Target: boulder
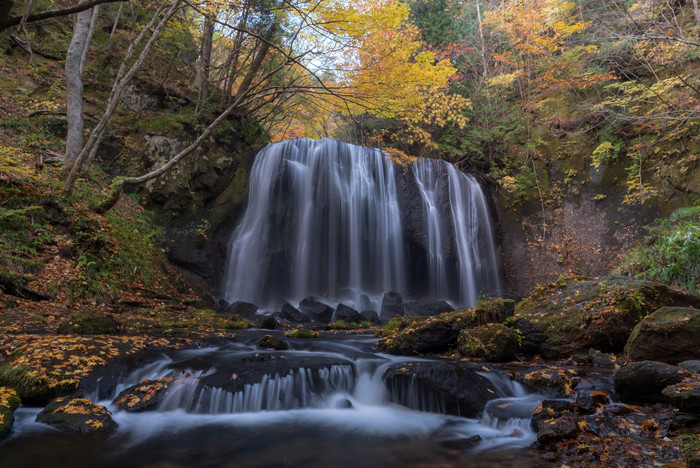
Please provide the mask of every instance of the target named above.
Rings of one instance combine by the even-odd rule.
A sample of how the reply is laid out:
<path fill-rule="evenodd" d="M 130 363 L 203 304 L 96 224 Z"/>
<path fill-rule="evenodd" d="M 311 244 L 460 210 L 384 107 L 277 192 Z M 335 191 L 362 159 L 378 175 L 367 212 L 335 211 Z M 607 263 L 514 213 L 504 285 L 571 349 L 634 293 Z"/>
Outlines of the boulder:
<path fill-rule="evenodd" d="M 65 431 L 85 434 L 97 432 L 111 432 L 117 428 L 117 424 L 113 420 L 110 412 L 103 406 L 94 404 L 85 399 L 65 397 L 61 397 L 54 400 L 47 405 L 37 416 L 36 421 L 47 424 Z"/>
<path fill-rule="evenodd" d="M 605 392 L 599 391 L 592 392 L 588 391 L 584 391 L 582 392 L 577 392 L 576 398 L 575 402 L 580 412 L 585 413 L 593 413 L 599 405 L 606 405 L 610 403 L 610 397 Z"/>
<path fill-rule="evenodd" d="M 568 400 L 558 400 L 544 399 L 535 410 L 532 415 L 530 424 L 532 429 L 536 432 L 538 432 L 544 423 L 548 421 L 560 418 L 564 416 L 574 414 L 575 410 L 575 406 L 573 402 Z"/>
<path fill-rule="evenodd" d="M 406 316 L 433 316 L 445 312 L 451 312 L 456 310 L 445 301 L 433 300 L 418 300 L 404 303 L 405 313 Z"/>
<path fill-rule="evenodd" d="M 391 400 L 402 405 L 421 411 L 440 412 L 467 417 L 475 417 L 484 409 L 488 401 L 509 395 L 501 394 L 489 379 L 482 375 L 484 372 L 481 365 L 444 361 L 422 362 L 394 364 L 385 371 L 382 378 L 389 391 Z"/>
<path fill-rule="evenodd" d="M 405 316 L 405 308 L 402 296 L 396 292 L 386 292 L 383 297 L 379 317 L 384 320 L 396 317 L 401 317 Z"/>
<path fill-rule="evenodd" d="M 530 355 L 536 355 L 541 353 L 542 344 L 547 340 L 547 336 L 541 330 L 528 320 L 523 318 L 517 318 L 514 323 L 515 328 L 520 332 L 521 339 L 520 346 L 520 350 L 523 354 Z"/>
<path fill-rule="evenodd" d="M 678 408 L 682 411 L 698 414 L 700 414 L 700 377 L 695 377 L 683 381 L 677 384 L 668 386 L 662 390 L 662 395 L 674 406 Z"/>
<path fill-rule="evenodd" d="M 365 310 L 361 312 L 361 314 L 364 319 L 374 324 L 379 324 L 383 322 L 380 319 L 378 314 L 374 311 L 370 310 Z"/>
<path fill-rule="evenodd" d="M 665 363 L 650 361 L 629 362 L 614 374 L 613 381 L 615 391 L 623 402 L 630 403 L 654 403 L 666 401 L 666 397 L 661 393 L 664 388 L 681 382 L 688 373 L 684 371 L 679 367 Z"/>
<path fill-rule="evenodd" d="M 14 413 L 20 404 L 20 400 L 17 394 L 14 390 L 7 387 L 0 387 L 0 441 L 9 434 L 14 424 Z"/>
<path fill-rule="evenodd" d="M 319 301 L 315 298 L 310 296 L 302 300 L 299 305 L 300 311 L 310 317 L 314 321 L 322 323 L 330 323 L 333 316 L 333 309 L 329 306 Z"/>
<path fill-rule="evenodd" d="M 291 323 L 309 323 L 311 320 L 308 315 L 305 314 L 290 304 L 285 302 L 282 306 L 279 316 L 283 319 Z"/>
<path fill-rule="evenodd" d="M 258 328 L 263 329 L 273 330 L 277 328 L 280 324 L 273 315 L 268 315 L 270 316 L 265 316 L 261 318 L 257 325 Z"/>
<path fill-rule="evenodd" d="M 690 359 L 700 359 L 700 310 L 692 308 L 678 307 L 662 307 L 646 317 L 634 328 L 626 345 L 625 350 L 626 357 L 633 361 L 646 360 L 659 361 L 674 364 Z"/>
<path fill-rule="evenodd" d="M 530 370 L 521 374 L 519 378 L 519 382 L 532 391 L 541 394 L 552 397 L 564 397 L 573 394 L 572 388 L 574 385 L 573 378 L 578 373 L 573 369 L 568 369 L 553 367 L 547 367 Z"/>
<path fill-rule="evenodd" d="M 121 410 L 132 412 L 139 412 L 147 409 L 151 409 L 165 397 L 169 388 L 173 382 L 173 377 L 165 377 L 165 378 L 154 380 L 145 380 L 122 391 L 112 403 Z"/>
<path fill-rule="evenodd" d="M 258 308 L 255 304 L 250 303 L 241 301 L 236 301 L 229 306 L 227 312 L 233 314 L 249 319 L 255 320 L 257 318 L 256 315 Z"/>
<path fill-rule="evenodd" d="M 519 336 L 517 330 L 508 327 L 500 323 L 492 323 L 473 329 L 465 329 L 460 332 L 458 340 L 458 347 L 460 354 L 469 357 L 488 360 L 496 362 L 512 360 L 519 350 Z"/>
<path fill-rule="evenodd" d="M 634 327 L 647 315 L 664 306 L 683 306 L 700 307 L 700 296 L 654 282 L 618 277 L 569 278 L 538 287 L 525 299 L 516 306 L 515 318 L 527 319 L 545 333 L 547 340 L 542 346 L 543 355 L 550 358 L 567 357 L 576 353 L 585 353 L 591 348 L 606 352 L 621 352 Z"/>
<path fill-rule="evenodd" d="M 341 303 L 336 309 L 334 316 L 335 320 L 341 320 L 347 323 L 359 323 L 365 321 L 365 317 L 356 310 L 346 305 Z"/>
<path fill-rule="evenodd" d="M 286 350 L 289 348 L 288 344 L 279 338 L 271 335 L 265 335 L 258 341 L 257 345 L 261 348 L 267 349 L 282 350 Z"/>
<path fill-rule="evenodd" d="M 550 423 L 541 425 L 537 435 L 537 440 L 540 444 L 545 445 L 565 439 L 575 439 L 581 431 L 579 424 L 581 418 L 574 415 L 567 415 L 556 419 Z"/>
<path fill-rule="evenodd" d="M 588 359 L 591 364 L 596 367 L 607 368 L 614 368 L 616 360 L 615 356 L 608 354 L 602 353 L 592 348 L 588 352 Z"/>

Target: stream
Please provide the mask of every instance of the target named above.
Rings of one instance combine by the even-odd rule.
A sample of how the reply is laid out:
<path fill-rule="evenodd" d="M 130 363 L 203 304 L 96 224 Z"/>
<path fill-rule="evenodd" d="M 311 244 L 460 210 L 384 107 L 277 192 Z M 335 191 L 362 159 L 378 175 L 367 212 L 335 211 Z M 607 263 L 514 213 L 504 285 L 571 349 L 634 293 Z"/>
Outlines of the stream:
<path fill-rule="evenodd" d="M 390 385 L 384 381 L 387 369 L 441 361 L 381 354 L 372 349 L 378 339 L 370 335 L 324 334 L 317 340 L 287 339 L 280 332 L 249 330 L 239 333 L 235 342 L 197 349 L 141 354 L 106 370 L 100 376 L 84 383 L 82 396 L 108 407 L 119 427 L 113 434 L 72 435 L 34 421 L 41 408 L 20 407 L 12 436 L 0 445 L 0 467 L 89 467 L 114 466 L 129 467 L 249 466 L 254 467 L 301 466 L 310 467 L 397 466 L 533 466 L 535 457 L 527 447 L 537 438 L 530 428 L 530 416 L 542 397 L 530 394 L 499 370 L 485 368 L 477 374 L 493 397 L 477 415 L 446 414 L 445 396 L 420 386 L 412 380 Z M 157 379 L 170 376 L 178 380 L 154 409 L 136 414 L 120 410 L 110 403 L 123 389 L 147 379 Z M 259 349 L 255 344 L 263 334 L 276 334 L 289 344 L 290 350 L 274 351 Z"/>

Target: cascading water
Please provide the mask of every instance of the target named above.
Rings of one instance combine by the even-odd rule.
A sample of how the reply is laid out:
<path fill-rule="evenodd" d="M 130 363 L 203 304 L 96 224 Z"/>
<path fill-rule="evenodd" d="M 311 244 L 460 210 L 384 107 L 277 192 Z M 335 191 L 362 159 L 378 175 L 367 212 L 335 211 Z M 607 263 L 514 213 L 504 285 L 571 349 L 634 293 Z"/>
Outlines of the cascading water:
<path fill-rule="evenodd" d="M 405 296 L 448 300 L 457 306 L 473 306 L 480 292 L 497 294 L 499 286 L 496 256 L 483 193 L 475 180 L 442 161 L 419 160 L 408 168 L 396 166 L 378 150 L 335 141 L 297 139 L 269 145 L 258 154 L 250 177 L 250 197 L 246 211 L 230 240 L 224 298 L 230 302 L 241 300 L 271 308 L 312 295 L 358 305 L 363 295 L 376 297 L 387 291 L 397 291 Z"/>

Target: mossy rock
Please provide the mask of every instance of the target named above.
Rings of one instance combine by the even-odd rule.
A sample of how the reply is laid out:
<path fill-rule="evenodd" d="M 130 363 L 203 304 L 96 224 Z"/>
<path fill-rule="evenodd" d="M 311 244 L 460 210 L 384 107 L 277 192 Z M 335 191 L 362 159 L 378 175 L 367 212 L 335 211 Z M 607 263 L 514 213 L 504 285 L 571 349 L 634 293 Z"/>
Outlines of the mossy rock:
<path fill-rule="evenodd" d="M 117 428 L 117 423 L 113 421 L 111 414 L 104 406 L 93 404 L 89 400 L 78 398 L 62 397 L 54 400 L 47 405 L 37 416 L 36 421 L 44 423 L 65 431 L 85 434 L 97 432 L 111 432 Z"/>
<path fill-rule="evenodd" d="M 320 337 L 320 333 L 314 330 L 302 329 L 296 329 L 291 331 L 285 332 L 285 336 L 289 338 L 314 339 Z"/>
<path fill-rule="evenodd" d="M 85 310 L 87 311 L 74 312 L 58 326 L 57 332 L 62 334 L 73 333 L 83 335 L 114 334 L 120 332 L 121 324 L 112 317 L 99 310 Z"/>
<path fill-rule="evenodd" d="M 261 329 L 264 329 L 273 330 L 279 327 L 279 323 L 274 317 L 270 315 L 263 318 L 259 321 L 257 327 Z"/>
<path fill-rule="evenodd" d="M 623 402 L 630 403 L 651 403 L 666 402 L 667 398 L 661 393 L 666 387 L 680 383 L 689 373 L 676 366 L 666 363 L 651 361 L 632 362 L 621 368 L 614 374 L 613 381 L 615 391 Z"/>
<path fill-rule="evenodd" d="M 12 389 L 5 387 L 0 387 L 0 441 L 9 434 L 14 424 L 14 413 L 20 404 L 20 400 L 16 392 Z"/>
<path fill-rule="evenodd" d="M 165 377 L 165 378 L 154 380 L 146 380 L 140 383 L 127 388 L 121 392 L 112 403 L 120 409 L 130 412 L 139 412 L 153 407 L 167 395 L 168 389 L 173 382 L 173 377 Z"/>
<path fill-rule="evenodd" d="M 664 306 L 685 306 L 700 307 L 700 297 L 682 290 L 657 283 L 618 277 L 596 278 L 562 278 L 556 282 L 537 287 L 530 295 L 516 306 L 515 317 L 529 320 L 547 335 L 547 340 L 542 346 L 542 353 L 548 357 L 566 357 L 576 353 L 584 353 L 593 348 L 606 352 L 621 352 L 634 327 L 646 316 Z"/>
<path fill-rule="evenodd" d="M 683 381 L 677 384 L 671 385 L 662 390 L 662 395 L 668 399 L 671 404 L 683 411 L 700 414 L 700 378 L 694 377 Z"/>
<path fill-rule="evenodd" d="M 648 360 L 659 361 L 674 364 L 687 360 L 700 359 L 700 310 L 692 308 L 676 307 L 663 307 L 644 318 L 633 330 L 625 348 L 625 356 L 632 361 Z"/>
<path fill-rule="evenodd" d="M 563 397 L 572 395 L 574 393 L 573 389 L 574 383 L 573 379 L 578 375 L 575 369 L 552 366 L 530 370 L 520 375 L 519 382 L 532 391 L 538 393 L 552 397 Z"/>
<path fill-rule="evenodd" d="M 514 301 L 501 299 L 481 303 L 475 308 L 469 308 L 428 317 L 409 317 L 392 319 L 387 330 L 379 333 L 385 338 L 380 345 L 388 351 L 397 354 L 417 354 L 440 353 L 445 352 L 456 347 L 460 332 L 462 330 L 505 320 L 512 312 Z"/>
<path fill-rule="evenodd" d="M 512 360 L 518 352 L 520 347 L 519 343 L 520 337 L 517 330 L 508 327 L 499 323 L 491 323 L 478 328 L 462 330 L 459 335 L 458 342 L 458 349 L 461 354 L 468 357 L 483 359 L 490 361 L 505 361 Z"/>
<path fill-rule="evenodd" d="M 289 348 L 288 344 L 279 338 L 271 335 L 265 335 L 257 343 L 260 348 L 278 350 L 286 350 Z"/>

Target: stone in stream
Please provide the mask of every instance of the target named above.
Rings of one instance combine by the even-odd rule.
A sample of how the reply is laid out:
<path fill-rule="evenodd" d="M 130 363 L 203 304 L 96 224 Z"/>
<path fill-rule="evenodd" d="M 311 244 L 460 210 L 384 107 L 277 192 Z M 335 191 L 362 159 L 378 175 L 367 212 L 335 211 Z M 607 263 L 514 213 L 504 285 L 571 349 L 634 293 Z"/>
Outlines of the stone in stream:
<path fill-rule="evenodd" d="M 383 297 L 379 317 L 384 320 L 396 317 L 401 317 L 405 316 L 405 308 L 402 296 L 397 292 L 386 292 Z"/>
<path fill-rule="evenodd" d="M 557 400 L 547 399 L 542 401 L 532 414 L 530 425 L 535 432 L 539 431 L 545 421 L 557 419 L 563 416 L 575 414 L 575 406 L 573 402 L 568 400 Z"/>
<path fill-rule="evenodd" d="M 257 344 L 260 348 L 278 350 L 286 350 L 289 348 L 288 344 L 279 338 L 271 335 L 266 335 L 259 339 Z"/>
<path fill-rule="evenodd" d="M 20 404 L 20 400 L 15 390 L 5 387 L 0 387 L 0 441 L 9 434 L 14 424 L 14 413 Z"/>
<path fill-rule="evenodd" d="M 288 303 L 282 304 L 281 312 L 279 313 L 279 317 L 291 323 L 299 324 L 300 323 L 308 323 L 312 321 L 309 316 Z"/>
<path fill-rule="evenodd" d="M 301 301 L 299 305 L 300 311 L 312 318 L 314 321 L 322 323 L 330 323 L 333 315 L 333 309 L 329 306 L 321 302 L 317 299 L 311 296 L 309 296 Z"/>
<path fill-rule="evenodd" d="M 578 423 L 582 420 L 580 417 L 570 414 L 556 419 L 550 423 L 541 425 L 537 435 L 537 440 L 540 444 L 545 445 L 565 439 L 573 439 L 582 431 Z"/>
<path fill-rule="evenodd" d="M 700 414 L 700 377 L 683 380 L 683 381 L 677 384 L 668 386 L 662 390 L 662 395 L 667 398 L 672 405 L 678 408 L 682 411 L 688 412 L 696 414 Z"/>
<path fill-rule="evenodd" d="M 65 431 L 85 434 L 97 432 L 111 432 L 117 428 L 117 423 L 113 421 L 111 414 L 104 406 L 94 404 L 85 399 L 65 397 L 60 397 L 49 403 L 37 416 L 36 421 L 47 424 Z"/>
<path fill-rule="evenodd" d="M 364 319 L 374 324 L 378 324 L 382 323 L 382 322 L 378 315 L 375 311 L 369 310 L 365 310 L 361 312 L 361 314 Z"/>
<path fill-rule="evenodd" d="M 252 320 L 256 320 L 256 313 L 259 307 L 254 304 L 242 301 L 236 301 L 229 306 L 227 312 L 233 314 Z"/>
<path fill-rule="evenodd" d="M 336 309 L 335 314 L 335 320 L 341 320 L 347 323 L 359 323 L 365 321 L 365 317 L 356 310 L 346 305 L 341 303 Z"/>
<path fill-rule="evenodd" d="M 691 359 L 700 359 L 700 310 L 686 307 L 662 307 L 646 317 L 634 328 L 626 345 L 625 350 L 626 357 L 631 361 L 644 360 L 659 361 L 674 364 Z"/>
<path fill-rule="evenodd" d="M 274 316 L 270 315 L 269 316 L 265 316 L 261 318 L 257 325 L 258 328 L 272 330 L 276 329 L 280 325 Z"/>
<path fill-rule="evenodd" d="M 676 366 L 666 363 L 650 361 L 630 362 L 618 370 L 614 375 L 613 382 L 615 391 L 623 402 L 630 403 L 652 403 L 665 402 L 667 398 L 661 393 L 664 388 L 681 382 L 689 373 Z"/>
<path fill-rule="evenodd" d="M 147 409 L 151 409 L 165 397 L 169 388 L 174 380 L 171 376 L 155 380 L 145 380 L 122 391 L 112 403 L 120 409 L 130 412 L 139 412 Z"/>

